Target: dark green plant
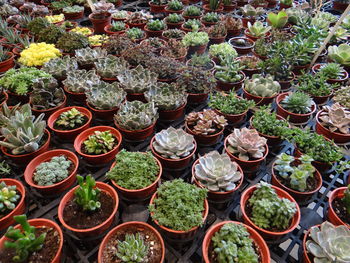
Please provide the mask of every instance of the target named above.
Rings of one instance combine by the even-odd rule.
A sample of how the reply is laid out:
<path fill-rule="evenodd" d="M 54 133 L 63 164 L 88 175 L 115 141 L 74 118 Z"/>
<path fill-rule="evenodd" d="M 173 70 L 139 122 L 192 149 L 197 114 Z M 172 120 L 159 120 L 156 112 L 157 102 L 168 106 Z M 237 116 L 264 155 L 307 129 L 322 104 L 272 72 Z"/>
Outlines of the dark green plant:
<path fill-rule="evenodd" d="M 200 21 L 201 20 L 195 19 L 190 19 L 186 21 L 183 25 L 185 28 L 198 30 L 202 25 Z"/>
<path fill-rule="evenodd" d="M 293 92 L 295 93 L 288 94 L 280 103 L 283 108 L 288 111 L 294 113 L 301 114 L 305 114 L 311 112 L 313 103 L 313 101 L 308 94 L 300 92 Z"/>
<path fill-rule="evenodd" d="M 38 42 L 45 42 L 49 44 L 56 44 L 56 43 L 61 36 L 65 33 L 65 30 L 62 28 L 53 24 L 51 24 L 45 28 L 41 30 L 38 38 Z"/>
<path fill-rule="evenodd" d="M 83 142 L 85 153 L 97 155 L 106 153 L 112 150 L 117 142 L 115 136 L 108 130 L 106 131 L 96 131 L 91 135 Z"/>
<path fill-rule="evenodd" d="M 124 22 L 120 21 L 115 21 L 117 22 L 112 22 L 110 29 L 111 31 L 115 32 L 122 31 L 126 29 L 126 24 Z"/>
<path fill-rule="evenodd" d="M 56 121 L 55 122 L 55 127 L 56 127 L 60 129 L 68 130 L 75 129 L 82 126 L 86 121 L 85 115 L 75 108 L 66 111 L 60 114 Z"/>
<path fill-rule="evenodd" d="M 319 73 L 319 74 L 312 75 L 308 73 L 306 73 L 301 75 L 298 78 L 298 83 L 296 86 L 297 90 L 309 94 L 313 96 L 327 96 L 331 94 L 332 90 L 336 88 L 339 85 L 333 84 L 334 85 L 327 83 L 327 77 L 324 75 Z"/>
<path fill-rule="evenodd" d="M 185 89 L 189 93 L 193 93 L 197 94 L 204 93 L 210 93 L 216 86 L 216 81 L 214 77 L 212 72 L 199 68 L 193 67 L 188 67 L 181 71 L 181 72 L 177 81 L 176 80 L 177 85 Z"/>
<path fill-rule="evenodd" d="M 9 212 L 16 208 L 16 204 L 19 200 L 21 196 L 18 193 L 16 185 L 6 185 L 6 183 L 1 181 L 0 186 L 0 215 L 4 216 Z"/>
<path fill-rule="evenodd" d="M 12 170 L 9 164 L 4 160 L 3 159 L 0 163 L 0 177 L 4 177 L 10 175 Z"/>
<path fill-rule="evenodd" d="M 248 100 L 237 97 L 236 93 L 231 91 L 229 94 L 221 93 L 222 92 L 218 93 L 211 95 L 209 105 L 210 107 L 219 111 L 225 114 L 241 114 L 254 107 L 255 105 L 254 101 L 250 100 Z"/>
<path fill-rule="evenodd" d="M 142 189 L 152 184 L 156 179 L 159 173 L 159 167 L 155 159 L 152 154 L 148 153 L 136 152 L 129 152 L 122 150 L 117 154 L 115 159 L 116 163 L 115 165 L 106 175 L 107 178 L 112 180 L 118 185 L 124 188 L 132 190 Z"/>
<path fill-rule="evenodd" d="M 174 79 L 178 76 L 180 68 L 181 68 L 182 64 L 179 62 L 175 60 L 168 57 L 158 56 L 159 57 L 153 56 L 147 61 L 146 62 L 146 67 L 151 71 L 157 74 L 159 79 Z"/>
<path fill-rule="evenodd" d="M 182 42 L 186 47 L 193 46 L 191 47 L 198 46 L 207 45 L 209 41 L 209 37 L 207 33 L 206 32 L 202 32 L 192 31 L 194 32 L 189 32 L 183 37 Z"/>
<path fill-rule="evenodd" d="M 77 204 L 85 211 L 94 211 L 98 210 L 101 206 L 101 203 L 99 202 L 99 198 L 101 190 L 99 188 L 95 187 L 96 185 L 95 179 L 90 175 L 88 175 L 85 179 L 81 176 L 77 175 L 77 179 L 79 186 L 75 191 L 74 193 L 75 199 L 74 199 Z"/>
<path fill-rule="evenodd" d="M 40 35 L 41 30 L 42 30 L 48 27 L 50 24 L 46 18 L 41 17 L 37 17 L 28 23 L 27 27 L 33 35 L 38 36 Z"/>
<path fill-rule="evenodd" d="M 350 214 L 350 183 L 347 187 L 347 188 L 344 193 L 344 197 L 342 198 L 342 202 L 343 202 L 346 208 L 348 214 Z"/>
<path fill-rule="evenodd" d="M 265 57 L 269 54 L 269 46 L 266 39 L 264 38 L 260 38 L 255 42 L 254 51 L 254 52 L 260 56 Z"/>
<path fill-rule="evenodd" d="M 10 54 L 9 56 L 10 53 L 7 53 L 10 51 L 6 49 L 5 50 L 3 46 L 0 46 L 0 62 L 2 62 L 10 58 Z"/>
<path fill-rule="evenodd" d="M 169 30 L 165 30 L 162 35 L 167 38 L 172 39 L 180 39 L 184 37 L 185 35 L 184 31 L 177 29 L 167 29 Z"/>
<path fill-rule="evenodd" d="M 107 50 L 108 54 L 111 54 L 120 56 L 122 52 L 135 46 L 136 44 L 130 39 L 126 36 L 122 36 L 117 34 L 117 35 L 110 36 L 108 40 L 102 46 L 102 48 Z"/>
<path fill-rule="evenodd" d="M 214 11 L 218 9 L 221 3 L 221 0 L 209 0 L 209 6 L 210 10 Z"/>
<path fill-rule="evenodd" d="M 195 186 L 184 182 L 182 179 L 176 179 L 174 180 L 165 182 L 157 189 L 157 196 L 154 200 L 153 204 L 149 205 L 149 210 L 153 219 L 158 221 L 160 225 L 176 230 L 183 231 L 187 231 L 192 228 L 203 224 L 203 220 L 204 202 L 207 196 L 207 190 Z"/>
<path fill-rule="evenodd" d="M 175 0 L 173 0 L 169 2 L 167 7 L 169 11 L 170 10 L 175 11 L 179 11 L 183 9 L 184 7 L 181 1 Z"/>
<path fill-rule="evenodd" d="M 184 21 L 184 17 L 183 19 L 182 15 L 175 13 L 171 14 L 169 14 L 165 19 L 166 22 L 171 23 L 178 23 Z"/>
<path fill-rule="evenodd" d="M 115 254 L 122 262 L 139 263 L 144 262 L 149 250 L 149 248 L 147 244 L 145 244 L 144 240 L 139 232 L 135 234 L 126 234 L 125 236 L 125 240 L 123 241 L 119 241 L 117 247 Z"/>
<path fill-rule="evenodd" d="M 345 73 L 345 69 L 339 64 L 335 63 L 328 63 L 326 64 L 321 66 L 319 70 L 319 73 L 323 75 L 327 79 L 341 79 L 343 78 Z"/>
<path fill-rule="evenodd" d="M 74 53 L 74 51 L 80 49 L 85 48 L 89 46 L 89 42 L 87 37 L 81 34 L 79 34 L 72 32 L 66 32 L 59 38 L 56 44 L 56 47 L 62 50 L 67 53 Z"/>
<path fill-rule="evenodd" d="M 202 19 L 206 22 L 213 23 L 218 22 L 220 19 L 218 13 L 214 12 L 209 12 L 205 14 Z"/>
<path fill-rule="evenodd" d="M 161 20 L 157 19 L 153 20 L 151 20 L 146 24 L 148 25 L 146 25 L 149 30 L 154 31 L 160 31 L 165 29 L 166 27 L 165 23 Z"/>
<path fill-rule="evenodd" d="M 189 6 L 184 10 L 183 15 L 186 16 L 190 16 L 188 17 L 195 16 L 200 16 L 201 14 L 202 13 L 200 8 L 196 6 Z"/>
<path fill-rule="evenodd" d="M 10 239 L 10 241 L 5 241 L 4 248 L 10 249 L 14 249 L 16 254 L 12 259 L 15 262 L 22 262 L 26 260 L 32 253 L 40 250 L 43 246 L 46 237 L 46 233 L 41 234 L 40 236 L 36 237 L 35 232 L 36 234 L 36 228 L 28 223 L 26 215 L 19 215 L 13 217 L 16 222 L 21 225 L 21 229 L 14 229 L 14 227 L 10 226 L 5 234 L 6 237 Z"/>
<path fill-rule="evenodd" d="M 51 2 L 50 7 L 52 10 L 56 11 L 60 11 L 64 8 L 72 5 L 72 1 L 68 0 L 63 0 L 61 1 L 57 1 Z"/>
<path fill-rule="evenodd" d="M 144 31 L 139 28 L 131 28 L 126 31 L 126 33 L 127 37 L 132 40 L 142 39 L 143 38 L 145 34 Z"/>
<path fill-rule="evenodd" d="M 194 53 L 191 58 L 188 62 L 189 67 L 190 66 L 194 66 L 199 67 L 205 69 L 209 69 L 213 67 L 213 63 L 211 59 L 208 54 L 200 54 Z"/>

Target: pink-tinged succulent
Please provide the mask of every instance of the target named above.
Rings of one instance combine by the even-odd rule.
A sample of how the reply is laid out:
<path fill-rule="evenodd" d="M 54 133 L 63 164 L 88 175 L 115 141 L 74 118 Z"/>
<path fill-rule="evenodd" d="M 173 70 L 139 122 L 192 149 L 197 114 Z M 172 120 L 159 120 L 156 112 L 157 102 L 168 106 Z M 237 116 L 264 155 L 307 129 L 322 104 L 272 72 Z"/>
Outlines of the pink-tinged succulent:
<path fill-rule="evenodd" d="M 262 158 L 266 150 L 265 147 L 267 140 L 263 137 L 259 136 L 258 132 L 254 129 L 243 128 L 241 129 L 234 129 L 233 133 L 229 135 L 227 148 L 232 154 L 237 155 L 238 153 L 238 158 L 247 161 L 253 159 L 257 159 Z"/>
<path fill-rule="evenodd" d="M 212 110 L 205 110 L 202 112 L 191 112 L 186 118 L 187 125 L 188 125 L 195 134 L 208 135 L 216 133 L 224 129 L 227 124 L 227 120 L 222 116 L 219 115 Z"/>
<path fill-rule="evenodd" d="M 345 134 L 349 134 L 350 132 L 350 111 L 343 107 L 338 103 L 336 103 L 331 106 L 324 106 L 323 109 L 324 111 L 320 113 L 319 119 L 322 125 L 327 128 L 332 132 L 339 132 Z"/>

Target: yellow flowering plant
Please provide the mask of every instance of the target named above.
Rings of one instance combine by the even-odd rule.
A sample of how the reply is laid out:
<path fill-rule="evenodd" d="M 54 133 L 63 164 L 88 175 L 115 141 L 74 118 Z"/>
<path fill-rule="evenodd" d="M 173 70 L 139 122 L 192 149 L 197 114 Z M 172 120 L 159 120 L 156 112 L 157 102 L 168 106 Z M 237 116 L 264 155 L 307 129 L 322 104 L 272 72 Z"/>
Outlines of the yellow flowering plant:
<path fill-rule="evenodd" d="M 92 35 L 93 31 L 90 28 L 86 27 L 78 27 L 74 28 L 70 31 L 73 32 L 87 36 Z"/>
<path fill-rule="evenodd" d="M 50 60 L 61 56 L 61 53 L 59 49 L 55 48 L 55 44 L 47 44 L 44 42 L 40 43 L 34 43 L 30 44 L 28 48 L 24 49 L 20 54 L 20 58 L 19 58 L 18 62 L 26 66 L 42 66 L 42 65 Z"/>
<path fill-rule="evenodd" d="M 93 35 L 88 38 L 90 46 L 100 46 L 108 40 L 108 36 L 104 35 Z"/>
<path fill-rule="evenodd" d="M 51 23 L 58 23 L 64 21 L 65 18 L 63 14 L 58 14 L 60 15 L 53 15 L 44 17 Z"/>

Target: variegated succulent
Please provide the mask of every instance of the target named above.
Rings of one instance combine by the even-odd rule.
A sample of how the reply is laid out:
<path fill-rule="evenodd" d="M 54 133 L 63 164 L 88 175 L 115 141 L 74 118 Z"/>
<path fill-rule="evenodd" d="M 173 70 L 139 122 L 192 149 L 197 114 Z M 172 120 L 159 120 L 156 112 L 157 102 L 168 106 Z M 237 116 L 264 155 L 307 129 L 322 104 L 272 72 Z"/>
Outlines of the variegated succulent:
<path fill-rule="evenodd" d="M 184 158 L 191 154 L 195 147 L 194 138 L 191 134 L 186 133 L 183 129 L 176 129 L 171 126 L 169 128 L 161 131 L 155 135 L 155 139 L 153 143 L 153 148 L 157 153 L 165 158 L 170 159 L 179 159 Z"/>
<path fill-rule="evenodd" d="M 228 136 L 227 143 L 227 148 L 229 152 L 236 156 L 240 159 L 246 161 L 254 159 L 259 159 L 263 157 L 266 150 L 265 146 L 267 141 L 264 137 L 261 137 L 255 129 L 241 128 L 243 129 L 234 129 L 233 133 Z"/>
<path fill-rule="evenodd" d="M 67 73 L 78 69 L 78 64 L 75 58 L 71 58 L 70 56 L 63 56 L 65 57 L 52 59 L 45 63 L 43 67 L 42 66 L 42 70 L 50 74 L 57 79 L 61 80 L 66 78 L 67 77 Z"/>
<path fill-rule="evenodd" d="M 87 70 L 74 70 L 76 71 L 71 71 L 67 73 L 67 79 L 62 82 L 66 88 L 66 89 L 70 91 L 70 92 L 79 93 L 85 92 L 86 89 L 88 84 L 97 83 L 101 80 L 100 79 L 98 75 L 97 76 L 95 70 L 85 71 Z"/>
<path fill-rule="evenodd" d="M 103 78 L 116 78 L 118 74 L 122 73 L 123 72 L 129 68 L 129 65 L 127 61 L 126 61 L 122 58 L 111 55 L 102 58 L 100 58 L 94 63 L 97 74 Z"/>
<path fill-rule="evenodd" d="M 263 97 L 271 97 L 279 93 L 281 87 L 279 83 L 280 82 L 275 81 L 271 75 L 266 75 L 265 77 L 261 75 L 257 74 L 254 74 L 251 79 L 246 79 L 244 83 L 244 89 L 250 93 L 256 96 Z"/>
<path fill-rule="evenodd" d="M 195 171 L 194 175 L 197 180 L 210 191 L 219 192 L 225 192 L 230 191 L 236 188 L 236 183 L 242 178 L 242 174 L 238 169 L 238 165 L 234 162 L 232 162 L 229 156 L 225 153 L 221 154 L 217 151 L 212 151 L 203 156 L 199 158 L 199 162 L 195 166 Z"/>
<path fill-rule="evenodd" d="M 324 106 L 322 111 L 319 116 L 319 119 L 322 125 L 327 128 L 332 132 L 339 132 L 345 134 L 349 134 L 350 132 L 350 110 L 349 110 L 344 107 L 342 107 L 339 103 L 335 103 L 331 106 Z"/>
<path fill-rule="evenodd" d="M 187 125 L 192 132 L 199 135 L 208 135 L 217 133 L 223 130 L 227 124 L 227 120 L 222 116 L 221 116 L 214 111 L 209 109 L 205 109 L 203 112 L 191 112 L 191 113 L 187 115 L 186 120 Z"/>
<path fill-rule="evenodd" d="M 107 52 L 105 49 L 97 48 L 92 48 L 88 47 L 86 48 L 75 50 L 75 56 L 80 66 L 89 66 L 87 67 L 93 66 L 94 62 L 96 62 L 98 59 L 103 58 L 107 56 Z"/>

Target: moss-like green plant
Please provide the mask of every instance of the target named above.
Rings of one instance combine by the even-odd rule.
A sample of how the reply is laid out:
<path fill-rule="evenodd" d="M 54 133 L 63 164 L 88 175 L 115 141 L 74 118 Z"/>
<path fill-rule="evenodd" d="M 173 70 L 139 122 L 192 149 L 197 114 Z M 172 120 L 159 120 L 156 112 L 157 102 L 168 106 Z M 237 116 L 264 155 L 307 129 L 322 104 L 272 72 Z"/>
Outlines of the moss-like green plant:
<path fill-rule="evenodd" d="M 100 208 L 102 203 L 98 202 L 101 190 L 99 188 L 95 187 L 96 185 L 95 179 L 90 175 L 88 175 L 85 180 L 82 176 L 77 176 L 78 184 L 79 182 L 79 187 L 75 190 L 74 194 L 75 198 L 75 202 L 85 211 L 94 211 Z"/>
<path fill-rule="evenodd" d="M 12 210 L 16 207 L 16 203 L 20 200 L 20 196 L 17 191 L 17 187 L 14 185 L 6 185 L 6 183 L 1 181 L 0 186 L 0 215 L 6 215 L 6 213 Z"/>
<path fill-rule="evenodd" d="M 94 134 L 90 135 L 87 140 L 84 141 L 84 147 L 85 151 L 89 154 L 95 154 L 95 155 L 107 153 L 113 149 L 116 143 L 116 139 L 111 132 L 111 131 L 107 130 L 109 131 L 95 131 Z"/>
<path fill-rule="evenodd" d="M 33 35 L 39 36 L 39 35 L 41 31 L 42 30 L 49 26 L 50 24 L 46 18 L 41 17 L 37 17 L 28 23 L 27 27 Z"/>
<path fill-rule="evenodd" d="M 235 92 L 230 92 L 228 95 L 223 93 L 218 93 L 216 94 L 211 96 L 210 99 L 209 105 L 210 107 L 219 111 L 225 114 L 240 114 L 254 107 L 255 105 L 254 101 L 250 100 L 248 100 L 237 97 Z"/>
<path fill-rule="evenodd" d="M 41 30 L 39 35 L 38 42 L 44 42 L 48 44 L 55 44 L 58 40 L 65 32 L 66 31 L 62 28 L 53 24 L 51 24 L 45 28 Z"/>
<path fill-rule="evenodd" d="M 135 263 L 139 263 L 144 262 L 144 260 L 148 253 L 149 249 L 149 248 L 145 243 L 143 239 L 139 233 L 134 234 L 126 234 L 125 236 L 125 240 L 123 241 L 119 241 L 115 255 L 123 262 Z"/>

